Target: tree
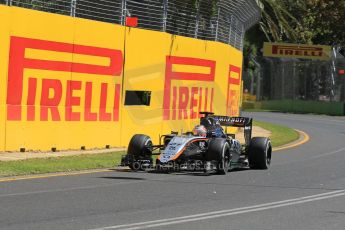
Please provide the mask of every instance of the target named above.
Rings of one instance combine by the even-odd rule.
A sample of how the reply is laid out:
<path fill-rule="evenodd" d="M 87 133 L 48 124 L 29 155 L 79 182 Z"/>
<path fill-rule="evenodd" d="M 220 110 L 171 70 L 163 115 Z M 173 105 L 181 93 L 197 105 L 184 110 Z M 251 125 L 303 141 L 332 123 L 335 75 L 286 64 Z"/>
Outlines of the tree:
<path fill-rule="evenodd" d="M 291 0 L 261 0 L 263 5 L 262 16 L 261 20 L 258 25 L 268 41 L 282 41 L 287 39 L 290 40 L 296 40 L 297 36 L 298 36 L 292 24 L 299 24 L 295 17 L 291 12 L 289 8 Z M 305 8 L 302 1 L 295 1 L 294 8 L 299 9 Z"/>
<path fill-rule="evenodd" d="M 261 0 L 263 8 L 261 21 L 255 26 L 247 32 L 246 38 L 250 44 L 255 44 L 258 48 L 262 46 L 262 42 L 266 41 L 273 42 L 288 42 L 306 44 L 318 44 L 331 45 L 336 43 L 339 44 L 345 44 L 345 24 L 341 22 L 345 22 L 345 0 L 266 0 Z"/>
<path fill-rule="evenodd" d="M 284 42 L 288 41 L 295 42 L 298 40 L 298 33 L 295 29 L 300 24 L 293 13 L 305 10 L 303 1 L 294 0 L 295 4 L 290 4 L 293 0 L 261 0 L 262 6 L 262 16 L 260 22 L 246 33 L 244 51 L 244 68 L 245 70 L 244 79 L 247 78 L 247 84 L 244 88 L 252 88 L 252 85 L 248 87 L 248 82 L 253 85 L 253 79 L 248 80 L 248 78 L 252 78 L 257 74 L 253 74 L 258 70 L 256 64 L 258 59 L 255 56 L 261 56 L 261 52 L 258 52 L 262 49 L 264 41 L 275 42 Z M 270 86 L 270 81 L 267 81 L 267 74 L 265 74 L 266 79 L 265 87 Z"/>
<path fill-rule="evenodd" d="M 314 44 L 322 44 L 331 45 L 335 43 L 341 44 L 345 44 L 345 26 L 343 22 L 345 21 L 345 0 L 306 0 L 306 5 L 308 9 L 306 12 L 307 17 L 303 18 L 302 25 L 310 31 L 312 35 L 312 39 L 311 39 Z"/>
<path fill-rule="evenodd" d="M 264 42 L 289 42 L 310 43 L 310 36 L 303 36 L 302 30 L 304 29 L 300 22 L 300 18 L 304 13 L 306 9 L 306 5 L 304 1 L 294 0 L 261 0 L 262 6 L 262 16 L 260 22 L 254 26 L 247 32 L 245 37 L 244 56 L 246 57 L 248 54 L 248 50 L 257 51 L 256 53 L 251 52 L 251 54 L 255 56 L 260 54 Z"/>

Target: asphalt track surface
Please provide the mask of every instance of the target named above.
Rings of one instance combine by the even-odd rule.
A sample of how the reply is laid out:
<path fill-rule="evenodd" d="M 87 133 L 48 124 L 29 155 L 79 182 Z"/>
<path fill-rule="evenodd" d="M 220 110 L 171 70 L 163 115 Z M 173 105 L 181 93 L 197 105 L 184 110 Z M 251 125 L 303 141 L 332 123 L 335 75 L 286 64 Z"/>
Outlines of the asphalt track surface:
<path fill-rule="evenodd" d="M 289 230 L 293 229 L 304 230 L 340 230 L 345 229 L 345 119 L 322 116 L 281 114 L 277 113 L 243 113 L 259 120 L 282 124 L 304 131 L 310 135 L 310 141 L 301 146 L 273 153 L 272 164 L 269 170 L 244 170 L 231 172 L 227 175 L 207 175 L 195 173 L 158 174 L 115 171 L 69 176 L 22 180 L 0 183 L 0 229 L 47 229 L 51 230 L 58 229 L 180 229 L 234 229 Z"/>

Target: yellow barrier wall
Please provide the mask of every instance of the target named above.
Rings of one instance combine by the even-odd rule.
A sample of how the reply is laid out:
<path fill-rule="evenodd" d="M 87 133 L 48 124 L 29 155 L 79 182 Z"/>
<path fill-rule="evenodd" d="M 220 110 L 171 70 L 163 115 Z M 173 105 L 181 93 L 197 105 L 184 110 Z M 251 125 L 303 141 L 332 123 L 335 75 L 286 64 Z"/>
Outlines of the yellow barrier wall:
<path fill-rule="evenodd" d="M 54 147 L 58 149 L 77 149 L 83 146 L 89 148 L 111 146 L 126 146 L 133 133 L 144 133 L 150 135 L 156 143 L 160 135 L 174 131 L 189 131 L 199 120 L 199 111 L 213 111 L 218 114 L 239 115 L 242 56 L 241 52 L 225 44 L 171 35 L 166 33 L 125 27 L 117 25 L 81 19 L 12 7 L 0 6 L 0 14 L 4 22 L 0 24 L 0 90 L 0 123 L 4 127 L 0 132 L 0 150 L 17 150 L 21 148 L 37 150 L 48 150 Z M 124 106 L 126 90 L 151 91 L 151 102 L 149 106 Z"/>
<path fill-rule="evenodd" d="M 6 130 L 5 113 L 6 110 L 5 105 L 5 101 L 7 89 L 8 62 L 9 50 L 9 44 L 10 22 L 10 7 L 0 6 L 0 16 L 1 20 L 0 27 L 0 77 L 1 75 L 0 82 L 0 138 L 0 150 L 5 150 L 5 139 L 6 135 L 5 134 Z"/>

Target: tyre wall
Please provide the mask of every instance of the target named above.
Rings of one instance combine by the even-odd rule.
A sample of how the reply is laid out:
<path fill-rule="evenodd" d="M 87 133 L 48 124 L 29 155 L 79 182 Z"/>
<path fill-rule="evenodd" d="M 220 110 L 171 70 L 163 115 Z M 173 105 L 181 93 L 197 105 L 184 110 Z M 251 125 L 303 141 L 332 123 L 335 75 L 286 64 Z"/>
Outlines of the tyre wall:
<path fill-rule="evenodd" d="M 231 46 L 221 43 L 177 36 L 166 33 L 133 28 L 13 7 L 0 6 L 0 77 L 0 126 L 0 151 L 18 151 L 21 147 L 27 150 L 78 149 L 82 146 L 89 148 L 103 148 L 107 145 L 114 146 L 126 146 L 134 133 L 144 133 L 150 135 L 155 143 L 159 140 L 159 135 L 176 131 L 189 131 L 199 120 L 199 111 L 212 111 L 218 114 L 238 116 L 241 93 L 241 77 L 242 53 Z M 129 91 L 146 91 L 150 97 L 150 103 L 145 105 L 133 105 L 127 102 L 130 96 Z"/>

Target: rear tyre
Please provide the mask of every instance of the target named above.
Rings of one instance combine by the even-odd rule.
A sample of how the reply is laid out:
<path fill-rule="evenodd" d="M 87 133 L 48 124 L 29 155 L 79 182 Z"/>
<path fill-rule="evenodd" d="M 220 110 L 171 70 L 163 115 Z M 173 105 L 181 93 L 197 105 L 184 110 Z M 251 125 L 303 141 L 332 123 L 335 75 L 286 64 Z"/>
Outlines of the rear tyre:
<path fill-rule="evenodd" d="M 226 139 L 220 138 L 215 138 L 210 141 L 208 149 L 206 153 L 206 160 L 209 161 L 216 161 L 217 169 L 217 173 L 223 175 L 227 173 L 229 169 L 230 159 L 230 148 L 229 144 Z"/>
<path fill-rule="evenodd" d="M 140 134 L 135 134 L 131 139 L 128 148 L 128 154 L 135 156 L 143 156 L 141 157 L 147 156 L 151 156 L 152 154 L 152 141 L 150 137 L 146 135 Z"/>
<path fill-rule="evenodd" d="M 269 166 L 271 162 L 272 150 L 271 142 L 269 138 L 263 137 L 255 137 L 253 138 L 252 138 L 248 147 L 248 155 L 249 167 L 252 169 L 268 169 Z"/>
<path fill-rule="evenodd" d="M 128 146 L 127 154 L 131 156 L 132 161 L 128 165 L 132 170 L 136 171 L 140 170 L 144 170 L 141 163 L 142 162 L 152 161 L 151 156 L 152 158 L 152 141 L 150 137 L 146 135 L 140 134 L 135 134 L 131 139 Z"/>

